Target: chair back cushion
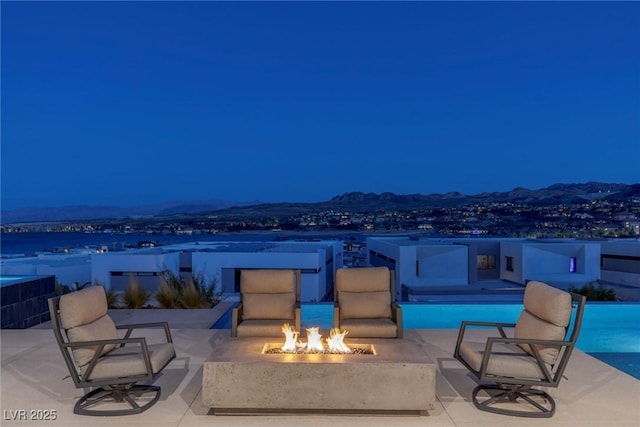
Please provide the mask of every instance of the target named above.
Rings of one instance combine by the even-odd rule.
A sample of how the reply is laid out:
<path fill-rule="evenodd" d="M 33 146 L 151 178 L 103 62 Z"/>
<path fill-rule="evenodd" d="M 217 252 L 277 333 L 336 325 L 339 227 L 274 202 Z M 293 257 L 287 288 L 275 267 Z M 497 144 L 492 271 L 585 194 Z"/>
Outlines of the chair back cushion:
<path fill-rule="evenodd" d="M 102 286 L 93 286 L 61 296 L 59 301 L 60 321 L 62 326 L 66 331 L 69 342 L 76 342 L 111 339 L 119 338 L 115 324 L 107 313 L 108 309 L 105 290 Z M 80 367 L 88 364 L 94 356 L 99 347 L 95 346 L 79 347 L 74 349 L 73 354 L 76 364 Z M 116 348 L 115 344 L 105 345 L 102 355 Z"/>
<path fill-rule="evenodd" d="M 570 321 L 572 308 L 572 299 L 569 293 L 540 282 L 532 281 L 526 285 L 524 300 L 524 308 L 517 322 L 514 332 L 514 338 L 533 339 L 564 340 L 567 328 Z M 558 357 L 558 347 L 536 345 L 544 362 L 553 365 Z M 521 345 L 522 349 L 533 356 L 533 352 L 529 345 Z"/>
<path fill-rule="evenodd" d="M 391 285 L 390 272 L 387 267 L 368 267 L 366 268 L 345 268 L 336 270 L 336 296 L 340 310 L 340 319 L 344 319 L 391 318 L 392 314 L 391 305 Z"/>
<path fill-rule="evenodd" d="M 390 270 L 386 267 L 369 267 L 365 268 L 342 268 L 337 270 L 335 284 L 337 292 L 343 291 L 350 292 L 381 292 L 383 291 L 390 292 Z"/>
<path fill-rule="evenodd" d="M 340 319 L 354 319 L 377 318 L 383 318 L 390 319 L 392 315 L 390 291 L 368 292 L 350 292 L 340 291 L 339 294 Z"/>
<path fill-rule="evenodd" d="M 280 319 L 287 320 L 294 319 L 296 299 L 296 279 L 294 271 L 290 270 L 264 269 L 260 270 L 242 270 L 240 288 L 243 307 L 242 314 L 242 320 L 273 319 Z"/>

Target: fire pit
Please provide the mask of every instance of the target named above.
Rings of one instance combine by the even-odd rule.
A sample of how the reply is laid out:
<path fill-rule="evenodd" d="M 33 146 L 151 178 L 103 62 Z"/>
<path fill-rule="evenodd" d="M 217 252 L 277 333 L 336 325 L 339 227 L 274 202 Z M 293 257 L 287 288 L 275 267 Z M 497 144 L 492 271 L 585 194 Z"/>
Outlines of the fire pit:
<path fill-rule="evenodd" d="M 321 338 L 322 347 L 315 346 L 313 337 L 309 346 L 309 334 L 320 333 L 307 331 L 307 342 L 299 342 L 297 331 L 291 331 L 294 345 L 285 350 L 287 339 L 279 343 L 270 343 L 261 338 L 229 338 L 217 345 L 210 360 L 203 364 L 203 404 L 212 409 L 213 414 L 290 412 L 355 413 L 414 413 L 425 414 L 432 408 L 435 401 L 435 366 L 419 345 L 408 340 L 389 339 L 351 340 L 342 343 L 350 350 L 332 351 Z M 347 333 L 338 331 L 329 334 L 329 340 L 340 332 L 343 340 Z"/>
<path fill-rule="evenodd" d="M 347 330 L 342 332 L 338 329 L 331 329 L 329 336 L 324 343 L 318 327 L 312 327 L 307 330 L 307 342 L 298 341 L 299 332 L 293 330 L 287 322 L 281 327 L 285 337 L 285 343 L 281 345 L 276 343 L 265 343 L 262 354 L 346 354 L 375 355 L 375 348 L 371 345 L 353 344 L 350 346 L 344 343 L 344 339 L 348 332 Z"/>

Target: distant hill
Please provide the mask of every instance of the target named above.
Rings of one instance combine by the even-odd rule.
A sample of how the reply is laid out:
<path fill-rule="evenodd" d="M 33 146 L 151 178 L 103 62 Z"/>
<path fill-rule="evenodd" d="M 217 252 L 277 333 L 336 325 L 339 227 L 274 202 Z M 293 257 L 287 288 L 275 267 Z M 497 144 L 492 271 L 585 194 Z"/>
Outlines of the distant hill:
<path fill-rule="evenodd" d="M 33 222 L 47 222 L 73 220 L 107 219 L 116 218 L 133 218 L 163 216 L 169 216 L 177 214 L 187 214 L 208 211 L 214 211 L 235 206 L 253 205 L 261 203 L 257 201 L 249 201 L 243 202 L 220 200 L 206 200 L 204 201 L 171 201 L 158 204 L 143 205 L 132 207 L 126 207 L 91 205 L 51 207 L 41 207 L 23 208 L 11 210 L 2 210 L 0 220 L 2 224 Z"/>
<path fill-rule="evenodd" d="M 161 204 L 140 206 L 129 208 L 106 206 L 67 206 L 55 208 L 30 208 L 2 211 L 1 224 L 77 220 L 158 217 L 195 216 L 214 214 L 228 218 L 284 217 L 333 209 L 338 210 L 365 211 L 419 209 L 462 206 L 468 204 L 483 204 L 497 202 L 508 202 L 542 206 L 546 205 L 573 204 L 582 203 L 587 200 L 627 200 L 632 198 L 640 200 L 640 184 L 625 184 L 589 182 L 574 184 L 555 184 L 546 188 L 534 190 L 519 187 L 507 192 L 486 192 L 474 195 L 465 195 L 458 192 L 425 195 L 421 194 L 399 195 L 388 192 L 379 194 L 373 193 L 351 192 L 336 196 L 327 201 L 314 203 L 263 203 L 256 201 L 238 202 L 217 200 L 199 201 L 174 201 Z"/>
<path fill-rule="evenodd" d="M 336 196 L 328 201 L 315 203 L 277 203 L 228 208 L 215 213 L 230 219 L 269 216 L 280 217 L 329 210 L 373 211 L 380 210 L 400 210 L 455 207 L 471 204 L 484 204 L 496 202 L 508 202 L 542 206 L 547 205 L 572 204 L 583 203 L 587 200 L 626 200 L 633 198 L 640 200 L 640 184 L 611 184 L 595 182 L 582 184 L 556 184 L 546 188 L 535 190 L 516 188 L 507 192 L 487 192 L 474 195 L 464 195 L 458 192 L 425 195 L 421 194 L 399 195 L 388 192 L 379 194 L 373 193 L 351 192 Z"/>

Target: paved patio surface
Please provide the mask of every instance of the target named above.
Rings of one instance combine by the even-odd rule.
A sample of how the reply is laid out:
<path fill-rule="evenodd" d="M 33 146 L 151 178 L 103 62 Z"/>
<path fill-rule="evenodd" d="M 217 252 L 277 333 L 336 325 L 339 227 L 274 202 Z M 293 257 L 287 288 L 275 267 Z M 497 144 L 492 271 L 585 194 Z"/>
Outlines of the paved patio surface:
<path fill-rule="evenodd" d="M 85 391 L 74 388 L 58 349 L 52 332 L 47 324 L 25 330 L 2 330 L 0 335 L 1 363 L 0 381 L 1 385 L 0 403 L 2 411 L 2 425 L 118 426 L 133 425 L 161 427 L 210 425 L 217 426 L 360 426 L 364 427 L 413 426 L 596 426 L 640 427 L 640 381 L 580 351 L 575 352 L 565 372 L 566 377 L 557 388 L 548 390 L 558 403 L 556 413 L 552 419 L 533 419 L 517 418 L 481 412 L 475 408 L 470 399 L 471 393 L 476 384 L 473 377 L 452 356 L 458 331 L 450 329 L 422 330 L 406 330 L 406 338 L 418 342 L 436 364 L 436 409 L 426 416 L 299 415 L 213 416 L 201 403 L 203 364 L 221 340 L 228 335 L 229 330 L 214 330 L 203 328 L 210 321 L 201 319 L 190 326 L 188 318 L 167 314 L 177 350 L 177 359 L 172 362 L 156 382 L 162 389 L 162 396 L 159 402 L 143 414 L 120 417 L 87 417 L 73 414 L 73 404 Z M 34 410 L 55 411 L 56 419 L 51 421 L 23 420 L 10 420 L 20 410 Z M 121 312 L 128 322 L 147 321 L 136 316 Z M 384 385 L 379 389 L 384 393 Z"/>

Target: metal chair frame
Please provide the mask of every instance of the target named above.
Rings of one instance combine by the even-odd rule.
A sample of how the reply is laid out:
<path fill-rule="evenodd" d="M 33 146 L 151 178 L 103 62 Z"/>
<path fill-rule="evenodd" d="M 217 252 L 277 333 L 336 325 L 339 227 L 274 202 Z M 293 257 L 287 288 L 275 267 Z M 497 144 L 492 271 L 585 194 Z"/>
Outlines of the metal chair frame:
<path fill-rule="evenodd" d="M 505 329 L 515 327 L 516 323 L 484 322 L 462 321 L 453 356 L 464 365 L 482 383 L 473 390 L 472 397 L 473 403 L 478 409 L 489 412 L 506 415 L 537 418 L 545 418 L 552 417 L 555 412 L 556 405 L 554 399 L 546 392 L 532 387 L 557 387 L 562 377 L 576 344 L 582 324 L 586 297 L 571 292 L 573 313 L 573 321 L 568 325 L 567 332 L 570 338 L 563 340 L 519 339 L 507 337 Z M 509 377 L 489 374 L 487 369 L 494 344 L 529 345 L 533 353 L 531 357 L 537 364 L 543 374 L 544 379 L 539 380 Z M 475 370 L 460 356 L 459 349 L 466 331 L 469 327 L 495 327 L 500 337 L 488 337 L 486 344 L 479 372 Z M 555 364 L 549 369 L 543 360 L 535 344 L 558 348 L 559 354 Z M 521 399 L 535 409 L 531 411 L 499 408 L 491 405 L 507 400 L 514 402 Z M 478 393 L 485 391 L 490 397 L 483 400 L 478 399 Z M 541 403 L 532 398 L 541 396 L 545 402 Z M 502 351 L 501 356 L 508 355 Z"/>
<path fill-rule="evenodd" d="M 160 375 L 165 366 L 176 357 L 175 353 L 156 373 L 153 372 L 146 337 L 130 337 L 135 329 L 158 327 L 164 328 L 165 336 L 168 343 L 172 343 L 172 336 L 167 322 L 162 322 L 122 325 L 115 327 L 120 330 L 126 329 L 124 337 L 119 339 L 97 340 L 77 342 L 69 342 L 61 326 L 59 315 L 59 303 L 60 297 L 55 297 L 48 300 L 53 331 L 67 367 L 76 388 L 95 388 L 77 401 L 74 407 L 74 413 L 82 415 L 105 416 L 131 415 L 143 412 L 155 404 L 160 398 L 161 390 L 158 386 L 136 384 L 142 381 L 152 382 Z M 90 376 L 100 359 L 110 356 L 102 353 L 104 346 L 115 344 L 119 347 L 139 345 L 145 365 L 146 373 L 137 376 L 117 377 L 92 380 Z M 78 368 L 73 359 L 72 350 L 77 347 L 98 346 L 94 355 L 83 374 Z M 126 402 L 131 408 L 112 410 L 90 409 L 94 406 L 108 400 L 112 400 L 116 402 Z M 151 400 L 141 405 L 133 397 L 139 397 L 151 392 Z"/>

